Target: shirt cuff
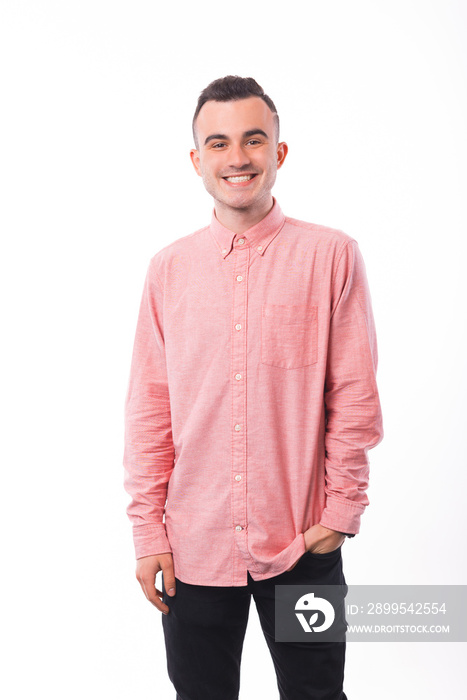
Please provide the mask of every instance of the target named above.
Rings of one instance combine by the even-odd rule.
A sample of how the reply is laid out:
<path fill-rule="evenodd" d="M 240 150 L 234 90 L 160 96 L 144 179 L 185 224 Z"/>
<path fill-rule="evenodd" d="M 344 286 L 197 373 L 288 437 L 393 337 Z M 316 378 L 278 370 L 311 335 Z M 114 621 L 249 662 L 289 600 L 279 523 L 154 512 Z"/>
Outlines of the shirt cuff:
<path fill-rule="evenodd" d="M 319 521 L 322 526 L 347 535 L 353 535 L 358 534 L 360 527 L 360 518 L 366 506 L 352 503 L 333 498 L 327 498 L 326 506 Z"/>
<path fill-rule="evenodd" d="M 165 525 L 162 523 L 154 525 L 138 525 L 133 527 L 133 537 L 136 559 L 157 554 L 168 553 L 173 553 L 169 543 L 166 532 Z"/>

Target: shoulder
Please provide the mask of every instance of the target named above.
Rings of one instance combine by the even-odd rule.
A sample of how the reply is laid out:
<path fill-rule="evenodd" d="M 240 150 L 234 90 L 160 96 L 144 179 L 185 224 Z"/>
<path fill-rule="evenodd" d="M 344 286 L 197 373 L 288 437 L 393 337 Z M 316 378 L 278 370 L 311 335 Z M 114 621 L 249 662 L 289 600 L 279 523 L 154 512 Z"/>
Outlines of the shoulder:
<path fill-rule="evenodd" d="M 290 232 L 294 231 L 313 240 L 316 240 L 336 248 L 341 249 L 348 245 L 350 242 L 356 243 L 355 239 L 343 231 L 339 229 L 323 225 L 300 220 L 287 216 L 285 219 L 285 225 Z"/>
<path fill-rule="evenodd" d="M 201 245 L 204 238 L 204 234 L 210 229 L 208 225 L 192 233 L 179 237 L 159 250 L 150 260 L 150 268 L 156 270 L 160 270 L 165 266 L 173 261 L 182 257 L 188 256 Z"/>

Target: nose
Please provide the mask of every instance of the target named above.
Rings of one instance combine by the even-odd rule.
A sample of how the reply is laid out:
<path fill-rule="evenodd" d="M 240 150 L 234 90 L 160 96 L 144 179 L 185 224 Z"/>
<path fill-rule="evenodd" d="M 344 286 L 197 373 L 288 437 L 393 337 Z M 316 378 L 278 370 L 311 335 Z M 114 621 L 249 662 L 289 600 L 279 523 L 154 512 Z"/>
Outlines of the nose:
<path fill-rule="evenodd" d="M 245 166 L 250 164 L 250 159 L 248 153 L 244 149 L 241 144 L 233 144 L 229 151 L 229 164 L 231 167 L 239 169 Z"/>

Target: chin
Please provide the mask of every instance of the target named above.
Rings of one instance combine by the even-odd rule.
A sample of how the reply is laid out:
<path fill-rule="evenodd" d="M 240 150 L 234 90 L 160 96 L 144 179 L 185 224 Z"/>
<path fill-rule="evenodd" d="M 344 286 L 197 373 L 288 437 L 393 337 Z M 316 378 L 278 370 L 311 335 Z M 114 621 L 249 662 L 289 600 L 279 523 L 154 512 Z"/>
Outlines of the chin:
<path fill-rule="evenodd" d="M 241 199 L 242 198 L 235 198 L 225 203 L 232 208 L 241 210 L 245 210 L 251 207 L 255 204 L 255 200 L 245 198 Z"/>

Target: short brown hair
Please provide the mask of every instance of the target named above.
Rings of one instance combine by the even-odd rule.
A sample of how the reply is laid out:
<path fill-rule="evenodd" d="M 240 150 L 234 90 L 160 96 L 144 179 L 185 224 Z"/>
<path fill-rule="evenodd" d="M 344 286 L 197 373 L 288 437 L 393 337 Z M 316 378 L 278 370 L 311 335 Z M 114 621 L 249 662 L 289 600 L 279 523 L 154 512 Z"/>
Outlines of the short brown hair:
<path fill-rule="evenodd" d="M 206 102 L 211 101 L 225 102 L 239 100 L 254 96 L 260 97 L 266 104 L 273 114 L 276 128 L 276 139 L 279 140 L 279 117 L 275 106 L 270 97 L 266 95 L 262 87 L 251 77 L 244 78 L 230 75 L 212 81 L 200 94 L 192 123 L 193 137 L 197 146 L 197 140 L 195 127 L 195 123 L 201 109 Z"/>

